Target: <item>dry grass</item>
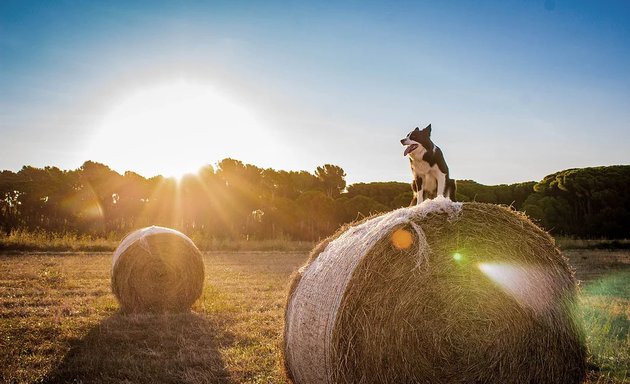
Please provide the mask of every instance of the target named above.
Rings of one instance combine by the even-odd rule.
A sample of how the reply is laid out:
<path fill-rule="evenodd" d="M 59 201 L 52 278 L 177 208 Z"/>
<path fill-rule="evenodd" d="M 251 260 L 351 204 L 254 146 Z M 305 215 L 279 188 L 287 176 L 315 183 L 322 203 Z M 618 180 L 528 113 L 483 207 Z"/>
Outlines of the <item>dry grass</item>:
<path fill-rule="evenodd" d="M 0 251 L 9 252 L 88 252 L 111 251 L 115 250 L 124 234 L 111 233 L 105 237 L 95 237 L 87 235 L 79 235 L 71 233 L 53 233 L 42 231 L 15 230 L 8 234 L 0 231 Z M 296 241 L 284 238 L 259 240 L 253 239 L 220 239 L 206 236 L 200 233 L 194 233 L 189 236 L 201 251 L 271 251 L 294 252 L 300 251 L 307 252 L 313 247 L 314 243 L 307 241 Z"/>
<path fill-rule="evenodd" d="M 564 250 L 583 249 L 607 249 L 609 250 L 630 249 L 630 239 L 580 239 L 568 237 L 556 237 L 556 243 L 559 248 Z"/>
<path fill-rule="evenodd" d="M 123 382 L 145 383 L 164 382 L 213 383 L 285 383 L 279 361 L 279 349 L 286 282 L 289 275 L 305 258 L 304 254 L 243 253 L 239 254 L 210 254 L 205 256 L 206 282 L 202 297 L 193 307 L 193 313 L 178 315 L 147 315 L 123 316 L 118 314 L 118 306 L 110 290 L 111 254 L 73 255 L 0 255 L 0 382 L 65 382 L 72 381 L 116 383 Z"/>
<path fill-rule="evenodd" d="M 191 314 L 147 316 L 119 316 L 118 306 L 110 290 L 111 254 L 50 254 L 0 255 L 0 382 L 123 382 L 146 383 L 152 382 L 223 383 L 285 383 L 280 360 L 283 309 L 289 276 L 307 257 L 306 253 L 214 253 L 205 255 L 206 281 L 201 300 L 195 304 Z M 602 268 L 603 276 L 590 276 L 582 297 L 592 363 L 602 370 L 590 374 L 590 383 L 630 383 L 630 343 L 628 338 L 630 297 L 630 267 L 617 263 L 614 270 Z M 589 260 L 580 255 L 570 255 L 572 260 L 583 260 L 578 269 L 578 279 L 582 269 L 587 269 Z"/>
<path fill-rule="evenodd" d="M 106 238 L 100 237 L 93 237 L 86 235 L 80 235 L 69 233 L 52 233 L 41 231 L 14 230 L 7 234 L 0 231 L 0 250 L 5 251 L 35 251 L 50 252 L 71 251 L 75 252 L 80 251 L 92 252 L 105 251 L 113 251 L 117 246 L 120 240 L 120 236 L 113 235 Z"/>

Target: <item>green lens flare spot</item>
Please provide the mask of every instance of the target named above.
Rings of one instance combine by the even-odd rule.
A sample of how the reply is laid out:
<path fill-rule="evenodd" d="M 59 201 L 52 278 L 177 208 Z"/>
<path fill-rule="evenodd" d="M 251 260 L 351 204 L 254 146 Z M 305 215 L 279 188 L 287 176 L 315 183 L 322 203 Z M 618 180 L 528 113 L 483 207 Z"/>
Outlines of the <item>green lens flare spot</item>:
<path fill-rule="evenodd" d="M 455 261 L 460 262 L 464 259 L 464 257 L 461 253 L 457 252 L 452 255 L 454 256 L 452 256 Z"/>

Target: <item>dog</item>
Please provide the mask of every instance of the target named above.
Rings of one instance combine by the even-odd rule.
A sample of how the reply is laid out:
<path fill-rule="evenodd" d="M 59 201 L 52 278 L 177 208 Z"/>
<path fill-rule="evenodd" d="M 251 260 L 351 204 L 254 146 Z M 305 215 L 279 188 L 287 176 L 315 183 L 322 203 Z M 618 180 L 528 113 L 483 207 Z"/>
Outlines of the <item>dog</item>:
<path fill-rule="evenodd" d="M 404 155 L 409 157 L 413 178 L 411 185 L 414 194 L 410 206 L 419 204 L 426 199 L 430 199 L 440 196 L 446 197 L 455 202 L 456 186 L 455 181 L 449 177 L 449 170 L 442 152 L 440 148 L 431 141 L 431 123 L 428 126 L 421 130 L 417 127 L 404 138 L 400 140 L 401 144 L 406 147 L 404 151 Z"/>

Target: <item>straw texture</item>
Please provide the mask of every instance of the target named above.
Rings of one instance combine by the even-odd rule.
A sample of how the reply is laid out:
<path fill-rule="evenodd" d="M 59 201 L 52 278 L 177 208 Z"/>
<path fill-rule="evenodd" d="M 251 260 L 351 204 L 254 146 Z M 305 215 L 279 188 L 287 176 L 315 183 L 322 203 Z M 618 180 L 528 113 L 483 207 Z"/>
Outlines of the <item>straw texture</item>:
<path fill-rule="evenodd" d="M 201 294 L 203 286 L 204 268 L 201 253 L 190 239 L 180 232 L 167 228 L 153 226 L 138 230 L 126 236 L 113 254 L 111 289 L 120 304 L 122 311 L 128 313 L 154 312 L 155 313 L 187 311 Z"/>
<path fill-rule="evenodd" d="M 287 376 L 296 383 L 578 383 L 584 375 L 585 352 L 580 328 L 575 319 L 575 282 L 572 271 L 555 247 L 551 238 L 522 215 L 507 208 L 488 204 L 472 203 L 460 204 L 437 198 L 415 207 L 403 208 L 362 222 L 344 229 L 318 246 L 305 266 L 296 275 L 291 285 L 285 316 L 284 354 Z"/>

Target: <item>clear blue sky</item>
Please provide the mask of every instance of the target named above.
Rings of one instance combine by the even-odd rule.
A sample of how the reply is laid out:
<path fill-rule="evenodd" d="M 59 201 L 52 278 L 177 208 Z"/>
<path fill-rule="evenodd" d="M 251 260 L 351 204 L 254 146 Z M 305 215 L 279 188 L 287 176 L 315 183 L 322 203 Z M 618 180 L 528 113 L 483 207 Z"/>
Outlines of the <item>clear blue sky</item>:
<path fill-rule="evenodd" d="M 53 165 L 72 170 L 88 159 L 103 162 L 120 171 L 131 169 L 151 177 L 180 157 L 194 172 L 203 162 L 213 164 L 227 155 L 264 167 L 313 171 L 318 164 L 333 163 L 346 169 L 348 181 L 409 181 L 411 175 L 399 141 L 414 126 L 433 123 L 433 139 L 444 151 L 453 178 L 474 180 L 487 184 L 537 180 L 554 171 L 574 167 L 630 163 L 630 1 L 528 1 L 524 0 L 468 1 L 28 1 L 0 1 L 0 169 L 19 170 L 22 165 Z M 188 103 L 185 93 L 198 92 L 199 106 L 219 100 L 213 112 L 173 109 L 205 123 L 195 129 L 162 116 L 165 91 Z M 125 120 L 129 110 L 140 110 L 147 119 Z M 156 139 L 173 145 L 173 152 L 166 155 L 160 146 Z M 171 121 L 174 133 L 165 132 L 159 121 Z"/>

